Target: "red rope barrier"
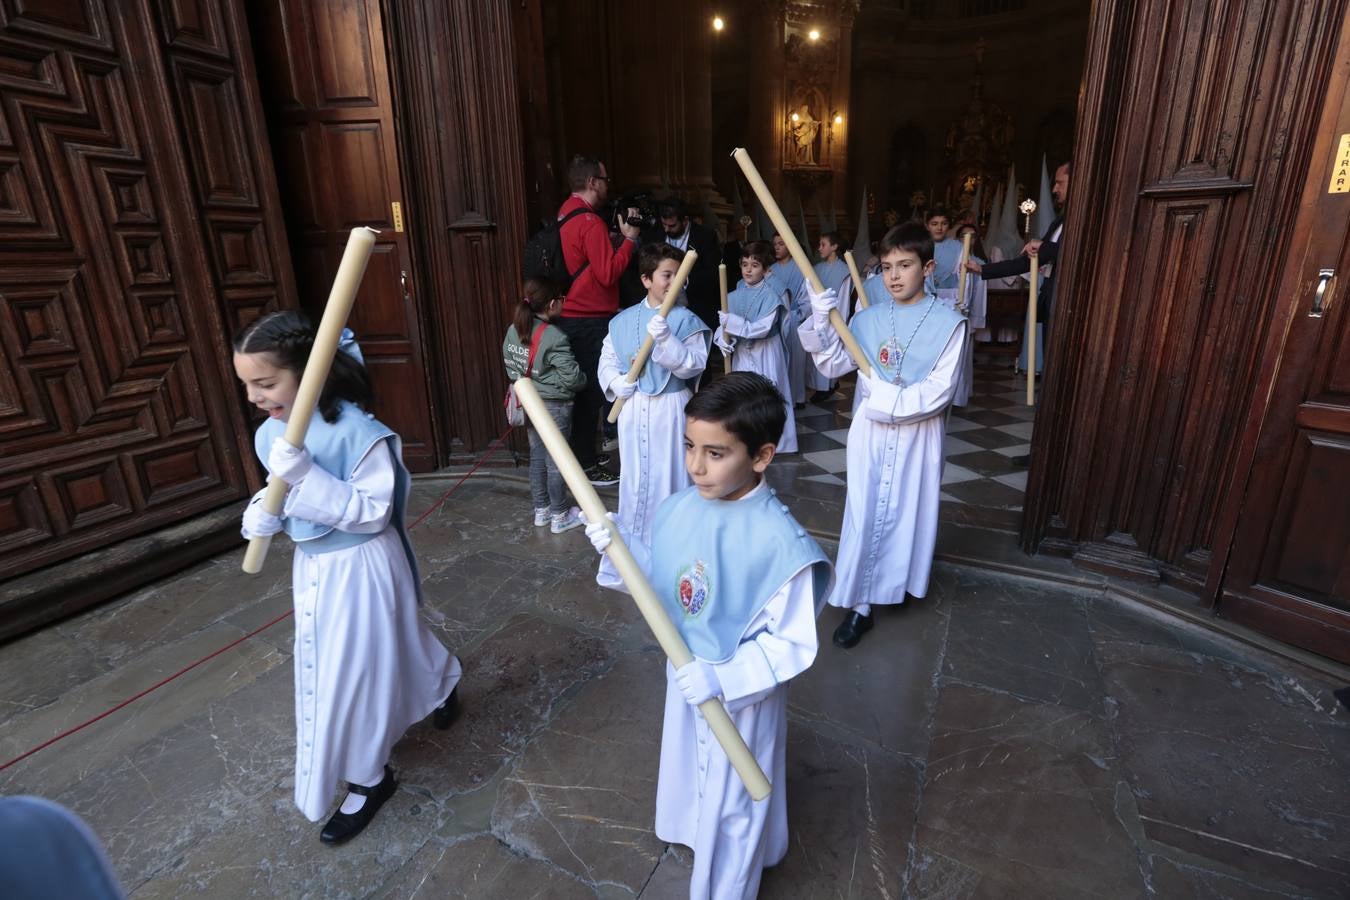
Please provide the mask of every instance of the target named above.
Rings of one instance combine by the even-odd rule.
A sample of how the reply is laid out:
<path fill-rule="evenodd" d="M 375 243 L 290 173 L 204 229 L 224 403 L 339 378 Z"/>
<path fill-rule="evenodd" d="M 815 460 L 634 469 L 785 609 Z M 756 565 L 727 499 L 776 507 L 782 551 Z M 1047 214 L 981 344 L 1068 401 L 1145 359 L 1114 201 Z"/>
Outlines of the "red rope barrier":
<path fill-rule="evenodd" d="M 157 683 L 126 699 L 96 716 L 55 736 L 12 759 L 0 766 L 0 773 L 21 761 L 101 720 L 166 685 L 190 671 L 262 632 L 292 615 L 294 610 L 289 610 L 262 626 L 192 663 Z M 504 440 L 513 429 L 509 425 L 494 443 L 454 485 L 439 498 L 409 526 L 408 530 L 415 528 L 445 503 L 448 499 L 483 463 L 504 446 Z"/>

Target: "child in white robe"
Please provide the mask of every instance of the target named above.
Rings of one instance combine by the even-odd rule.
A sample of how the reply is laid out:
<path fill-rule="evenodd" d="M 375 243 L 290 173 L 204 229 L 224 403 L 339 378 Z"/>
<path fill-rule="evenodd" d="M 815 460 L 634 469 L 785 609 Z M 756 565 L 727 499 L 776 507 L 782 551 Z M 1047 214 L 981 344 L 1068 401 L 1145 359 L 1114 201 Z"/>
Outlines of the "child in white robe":
<path fill-rule="evenodd" d="M 840 576 L 827 602 L 847 611 L 832 639 L 841 648 L 853 647 L 872 626 L 871 606 L 903 603 L 907 595 L 925 596 L 937 535 L 944 434 L 944 411 L 951 401 L 965 338 L 966 320 L 925 290 L 925 278 L 932 270 L 932 240 L 923 226 L 908 222 L 889 231 L 881 244 L 882 278 L 890 298 L 858 313 L 849 327 L 872 366 L 872 378 L 858 373 L 859 406 L 850 426 L 847 442 L 847 496 L 836 565 Z M 812 296 L 813 317 L 798 330 L 803 344 L 823 373 L 836 378 L 856 368 L 828 318 L 838 299 L 831 290 Z"/>
<path fill-rule="evenodd" d="M 650 540 L 652 522 L 661 500 L 690 484 L 679 458 L 685 406 L 706 366 L 711 338 L 708 327 L 682 303 L 673 307 L 668 318 L 658 314 L 666 291 L 679 288 L 672 283 L 685 252 L 666 243 L 651 243 L 639 251 L 639 276 L 648 293 L 643 301 L 612 318 L 601 351 L 597 377 L 608 401 L 625 398 L 618 421 L 619 453 L 621 461 L 618 516 L 626 529 L 644 541 Z M 638 381 L 630 383 L 626 377 L 644 337 L 654 338 L 653 351 Z M 603 558 L 596 579 L 601 586 L 615 586 L 622 581 L 607 557 Z"/>
<path fill-rule="evenodd" d="M 292 567 L 295 614 L 294 664 L 297 738 L 294 799 L 309 820 L 318 822 L 330 806 L 339 781 L 348 782 L 348 796 L 320 833 L 322 842 L 337 845 L 359 834 L 398 786 L 388 762 L 393 745 L 411 725 L 432 714 L 435 728 L 448 728 L 457 715 L 461 666 L 419 618 L 420 582 L 403 521 L 410 480 L 402 461 L 400 438 L 363 409 L 372 401 L 369 380 L 350 332 L 345 333 L 301 449 L 291 445 L 282 437 L 314 339 L 314 329 L 300 313 L 285 310 L 264 316 L 247 327 L 234 341 L 234 366 L 249 399 L 269 416 L 255 435 L 255 449 L 272 475 L 290 485 L 281 518 L 265 512 L 260 490 L 243 513 L 244 537 L 272 535 L 284 529 L 297 543 Z"/>
<path fill-rule="evenodd" d="M 813 267 L 826 290 L 832 290 L 839 296 L 850 275 L 847 265 L 840 256 L 842 241 L 840 234 L 834 230 L 822 234 L 819 239 L 817 249 L 821 260 Z M 811 402 L 820 402 L 829 398 L 834 388 L 834 379 L 823 374 L 817 366 L 807 364 L 806 387 L 811 393 L 810 398 Z"/>
<path fill-rule="evenodd" d="M 951 227 L 951 217 L 943 207 L 937 207 L 929 212 L 925 224 L 934 243 L 934 272 L 928 277 L 927 287 L 938 299 L 970 320 L 952 405 L 962 407 L 968 404 L 974 381 L 973 352 L 973 328 L 983 326 L 984 287 L 979 278 L 971 276 L 966 278 L 966 297 L 959 297 L 963 244 Z M 972 316 L 972 303 L 978 299 L 981 307 L 978 326 Z M 980 264 L 984 261 L 972 255 L 972 260 Z"/>
<path fill-rule="evenodd" d="M 788 376 L 785 330 L 792 316 L 785 295 L 769 272 L 773 257 L 770 245 L 756 240 L 742 247 L 740 259 L 741 280 L 736 290 L 728 296 L 728 311 L 719 315 L 720 325 L 712 338 L 730 362 L 731 371 L 750 371 L 759 373 L 771 382 L 785 398 L 790 395 L 791 387 Z M 785 428 L 777 444 L 778 453 L 794 453 L 798 448 L 795 420 L 791 403 L 787 400 Z"/>
<path fill-rule="evenodd" d="M 775 234 L 771 240 L 775 260 L 769 273 L 788 294 L 787 305 L 791 313 L 785 324 L 786 346 L 788 358 L 788 374 L 791 392 L 785 395 L 795 408 L 804 405 L 806 398 L 806 379 L 808 369 L 812 368 L 808 355 L 802 347 L 797 335 L 797 329 L 811 314 L 804 287 L 804 278 L 791 257 L 786 244 L 781 235 Z"/>
<path fill-rule="evenodd" d="M 624 536 L 695 658 L 678 670 L 666 664 L 667 686 L 657 789 L 655 832 L 661 840 L 690 847 L 694 853 L 690 900 L 751 900 L 757 896 L 763 868 L 778 864 L 787 853 L 789 837 L 786 808 L 787 682 L 811 666 L 818 650 L 815 621 L 830 583 L 828 559 L 763 480 L 784 422 L 785 399 L 764 377 L 748 372 L 732 372 L 700 391 L 686 406 L 685 465 L 695 485 L 668 498 L 661 506 L 650 545 Z M 773 787 L 769 798 L 753 801 L 696 707 L 718 696 Z M 606 525 L 587 525 L 587 535 L 601 553 L 611 540 Z"/>

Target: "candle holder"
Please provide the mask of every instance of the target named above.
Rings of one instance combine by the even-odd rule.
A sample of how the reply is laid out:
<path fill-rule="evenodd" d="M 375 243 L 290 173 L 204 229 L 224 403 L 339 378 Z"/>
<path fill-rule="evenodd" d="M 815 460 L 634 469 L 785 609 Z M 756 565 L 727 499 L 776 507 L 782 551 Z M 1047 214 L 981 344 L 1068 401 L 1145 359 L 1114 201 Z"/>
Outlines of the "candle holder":
<path fill-rule="evenodd" d="M 1033 200 L 1028 198 L 1019 205 L 1019 209 L 1025 216 L 1025 231 L 1029 239 L 1031 236 L 1031 217 L 1037 208 L 1037 203 Z"/>

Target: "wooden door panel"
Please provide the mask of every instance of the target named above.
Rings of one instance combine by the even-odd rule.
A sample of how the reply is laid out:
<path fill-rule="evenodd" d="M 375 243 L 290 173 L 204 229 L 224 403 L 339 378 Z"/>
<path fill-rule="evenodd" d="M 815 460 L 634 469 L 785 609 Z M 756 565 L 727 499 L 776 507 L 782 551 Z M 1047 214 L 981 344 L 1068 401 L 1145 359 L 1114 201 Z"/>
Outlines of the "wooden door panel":
<path fill-rule="evenodd" d="M 417 299 L 404 291 L 412 271 L 407 233 L 394 231 L 392 204 L 403 200 L 379 4 L 357 0 L 257 0 L 259 22 L 285 25 L 259 42 L 269 70 L 280 74 L 272 102 L 278 118 L 276 137 L 283 187 L 290 212 L 290 233 L 301 281 L 302 305 L 314 318 L 320 314 L 350 229 L 365 225 L 380 231 L 349 322 L 359 341 L 376 390 L 375 414 L 403 437 L 406 463 L 415 471 L 433 468 L 436 460 Z"/>
<path fill-rule="evenodd" d="M 186 312 L 186 297 L 209 296 L 208 283 L 171 231 L 165 207 L 182 193 L 172 166 L 177 151 L 151 137 L 146 87 L 130 60 L 147 20 L 120 19 L 133 32 L 115 40 L 105 4 L 89 2 L 0 9 L 0 111 L 4 181 L 0 236 L 0 320 L 5 396 L 0 405 L 1 558 L 11 574 L 147 530 L 240 496 L 244 476 L 231 456 L 232 422 L 203 397 L 222 393 L 216 371 L 201 364 L 196 348 L 213 358 L 218 353 L 216 334 Z"/>
<path fill-rule="evenodd" d="M 389 92 L 379 90 L 382 72 L 377 72 L 375 55 L 371 47 L 369 19 L 379 17 L 378 3 L 373 9 L 363 0 L 328 0 L 307 5 L 317 61 L 314 101 L 317 105 L 331 108 L 380 105 L 379 97 Z"/>
<path fill-rule="evenodd" d="M 1233 546 L 1225 572 L 1210 576 L 1220 612 L 1286 640 L 1350 663 L 1350 370 L 1350 309 L 1336 283 L 1344 284 L 1350 261 L 1350 194 L 1329 194 L 1327 184 L 1339 136 L 1350 131 L 1350 94 L 1344 74 L 1350 70 L 1350 21 L 1340 18 L 1334 79 L 1315 133 L 1315 152 L 1302 193 L 1294 240 L 1280 284 L 1282 318 L 1265 351 L 1261 376 L 1266 393 L 1249 418 L 1249 475 L 1229 502 Z M 1330 267 L 1340 274 L 1328 286 L 1321 315 L 1314 314 L 1313 303 L 1319 272 Z"/>
<path fill-rule="evenodd" d="M 1339 435 L 1304 431 L 1298 432 L 1296 447 L 1288 468 L 1288 477 L 1281 491 L 1285 508 L 1276 520 L 1282 524 L 1272 530 L 1271 562 L 1261 582 L 1342 609 L 1350 609 L 1350 522 L 1350 427 Z"/>

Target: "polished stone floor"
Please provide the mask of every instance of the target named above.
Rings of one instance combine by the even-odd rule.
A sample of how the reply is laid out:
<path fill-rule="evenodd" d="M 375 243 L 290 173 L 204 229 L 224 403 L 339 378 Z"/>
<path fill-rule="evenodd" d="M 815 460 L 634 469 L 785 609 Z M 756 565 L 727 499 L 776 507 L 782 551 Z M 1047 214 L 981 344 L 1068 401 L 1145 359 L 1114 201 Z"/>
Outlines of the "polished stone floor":
<path fill-rule="evenodd" d="M 941 563 L 927 599 L 879 613 L 877 627 L 856 650 L 842 652 L 828 643 L 838 615 L 825 611 L 817 663 L 792 686 L 787 785 L 792 841 L 788 858 L 763 879 L 763 898 L 1350 897 L 1350 715 L 1331 696 L 1336 685 L 1285 660 L 1098 591 Z M 287 618 L 132 705 L 0 773 L 0 793 L 38 793 L 72 807 L 92 825 L 132 897 L 671 898 L 686 896 L 690 852 L 660 843 L 651 831 L 662 691 L 662 659 L 627 598 L 593 586 L 595 557 L 580 531 L 558 536 L 532 526 L 524 480 L 502 473 L 471 479 L 412 533 L 441 637 L 465 661 L 464 718 L 447 733 L 416 725 L 393 752 L 402 786 L 368 831 L 344 849 L 327 849 L 292 805 L 291 623 Z M 0 649 L 0 764 L 285 613 L 288 607 L 289 549 L 279 540 L 263 576 L 243 576 L 237 551 Z M 774 464 L 771 481 L 833 554 L 843 493 L 799 454 Z M 418 479 L 411 510 L 430 508 L 453 482 Z"/>

